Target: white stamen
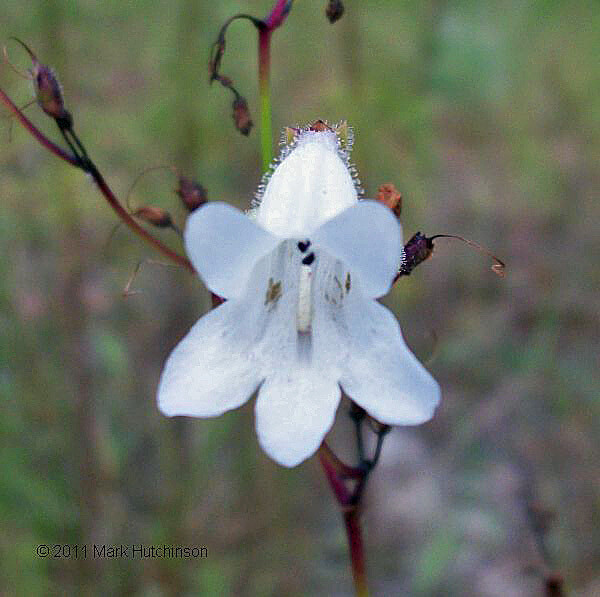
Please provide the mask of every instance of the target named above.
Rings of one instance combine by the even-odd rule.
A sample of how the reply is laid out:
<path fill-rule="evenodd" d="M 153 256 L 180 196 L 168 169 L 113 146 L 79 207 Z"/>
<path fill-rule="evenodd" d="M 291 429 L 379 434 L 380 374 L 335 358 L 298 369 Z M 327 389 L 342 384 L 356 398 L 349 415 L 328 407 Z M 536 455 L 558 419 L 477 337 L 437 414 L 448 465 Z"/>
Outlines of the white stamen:
<path fill-rule="evenodd" d="M 301 265 L 299 280 L 297 316 L 297 330 L 301 333 L 307 333 L 311 331 L 311 325 L 313 317 L 312 292 L 312 278 L 313 274 L 311 266 Z"/>

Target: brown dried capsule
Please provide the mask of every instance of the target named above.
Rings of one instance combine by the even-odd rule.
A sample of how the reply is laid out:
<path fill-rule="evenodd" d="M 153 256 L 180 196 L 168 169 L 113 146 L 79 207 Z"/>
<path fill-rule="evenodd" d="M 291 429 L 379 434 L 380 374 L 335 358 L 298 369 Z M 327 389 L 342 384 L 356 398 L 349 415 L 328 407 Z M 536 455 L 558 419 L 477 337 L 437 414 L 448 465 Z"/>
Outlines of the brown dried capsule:
<path fill-rule="evenodd" d="M 237 96 L 232 105 L 233 111 L 233 117 L 235 125 L 238 131 L 240 131 L 243 135 L 248 136 L 253 125 L 250 115 L 249 109 L 246 100 L 241 96 Z"/>
<path fill-rule="evenodd" d="M 401 214 L 402 202 L 402 196 L 392 183 L 387 183 L 380 186 L 377 193 L 376 200 L 382 203 L 391 209 L 398 218 Z"/>
<path fill-rule="evenodd" d="M 335 22 L 341 18 L 344 12 L 344 6 L 341 0 L 329 0 L 328 4 L 326 8 L 326 15 L 331 24 L 335 23 Z"/>
<path fill-rule="evenodd" d="M 457 235 L 438 234 L 431 237 L 427 237 L 418 231 L 404 246 L 404 256 L 395 280 L 404 275 L 410 275 L 413 269 L 432 255 L 434 247 L 433 241 L 440 238 L 449 238 L 459 240 L 492 258 L 494 263 L 491 267 L 492 271 L 501 277 L 505 277 L 505 263 L 494 255 L 486 248 L 474 242 Z"/>
<path fill-rule="evenodd" d="M 418 231 L 404 246 L 404 256 L 397 277 L 410 274 L 415 267 L 427 259 L 431 256 L 434 248 L 432 240 Z"/>
<path fill-rule="evenodd" d="M 37 99 L 39 105 L 45 113 L 56 120 L 59 125 L 64 128 L 71 128 L 72 124 L 72 119 L 71 115 L 64 107 L 64 103 L 61 86 L 53 72 L 50 68 L 44 65 L 37 63 L 34 67 L 33 73 Z"/>
<path fill-rule="evenodd" d="M 72 118 L 70 113 L 65 109 L 62 88 L 55 74 L 51 68 L 39 62 L 38 58 L 32 50 L 23 42 L 17 38 L 12 38 L 20 44 L 26 51 L 29 55 L 32 61 L 32 70 L 30 71 L 38 104 L 46 114 L 57 121 L 58 125 L 62 128 L 72 128 Z"/>
<path fill-rule="evenodd" d="M 207 196 L 206 191 L 203 186 L 189 178 L 180 175 L 179 180 L 179 185 L 176 192 L 184 204 L 187 210 L 191 212 L 207 202 Z"/>
<path fill-rule="evenodd" d="M 136 210 L 133 215 L 140 218 L 153 225 L 160 228 L 165 228 L 169 227 L 173 228 L 173 223 L 169 213 L 161 208 L 152 206 L 144 206 Z"/>

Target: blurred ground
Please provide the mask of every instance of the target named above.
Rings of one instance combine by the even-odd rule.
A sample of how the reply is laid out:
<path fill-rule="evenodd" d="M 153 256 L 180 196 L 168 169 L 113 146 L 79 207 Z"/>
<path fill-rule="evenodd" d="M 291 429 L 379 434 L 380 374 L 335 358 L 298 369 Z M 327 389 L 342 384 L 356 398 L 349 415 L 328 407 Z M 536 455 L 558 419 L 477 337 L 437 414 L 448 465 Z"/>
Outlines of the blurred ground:
<path fill-rule="evenodd" d="M 382 464 L 374 473 L 365 506 L 368 565 L 373 594 L 523 596 L 543 594 L 543 574 L 560 573 L 570 594 L 584 596 L 600 593 L 598 399 L 598 217 L 600 137 L 600 15 L 594 2 L 346 2 L 346 15 L 332 27 L 323 16 L 325 2 L 297 2 L 285 27 L 274 35 L 272 84 L 275 128 L 321 118 L 350 121 L 356 132 L 354 159 L 369 197 L 382 182 L 394 182 L 404 195 L 403 227 L 407 238 L 415 231 L 460 234 L 491 247 L 509 266 L 505 280 L 492 274 L 489 260 L 456 242 L 440 238 L 434 258 L 399 283 L 385 302 L 396 312 L 410 345 L 442 384 L 444 400 L 436 417 L 424 426 L 393 431 L 385 445 Z M 343 530 L 337 509 L 315 460 L 289 471 L 276 466 L 256 446 L 251 405 L 214 420 L 167 420 L 157 412 L 154 396 L 163 361 L 177 341 L 210 304 L 202 284 L 178 268 L 146 264 L 133 285 L 140 293 L 124 299 L 121 293 L 138 261 L 157 255 L 122 227 L 111 237 L 116 218 L 86 178 L 43 151 L 25 132 L 5 119 L 0 125 L 0 251 L 0 391 L 2 395 L 0 478 L 0 591 L 4 594 L 58 594 L 348 595 L 352 591 Z M 123 197 L 137 174 L 149 166 L 169 163 L 198 178 L 215 198 L 247 208 L 261 174 L 257 130 L 247 140 L 233 130 L 229 94 L 207 82 L 208 52 L 222 22 L 237 10 L 266 15 L 270 2 L 58 2 L 8 3 L 0 27 L 1 39 L 18 35 L 58 72 L 79 133 L 115 191 Z M 37 543 L 207 545 L 207 560 L 78 560 L 35 557 Z M 231 26 L 223 69 L 247 96 L 257 121 L 255 34 L 245 22 Z M 130 202 L 162 205 L 183 222 L 169 171 L 149 173 L 135 189 Z M 29 85 L 4 66 L 0 86 L 22 104 L 32 99 Z M 34 105 L 26 113 L 53 136 L 51 125 Z M 12 60 L 25 68 L 25 54 L 10 42 Z M 335 441 L 343 444 L 346 414 L 341 411 Z M 166 230 L 162 238 L 179 250 L 178 237 Z"/>

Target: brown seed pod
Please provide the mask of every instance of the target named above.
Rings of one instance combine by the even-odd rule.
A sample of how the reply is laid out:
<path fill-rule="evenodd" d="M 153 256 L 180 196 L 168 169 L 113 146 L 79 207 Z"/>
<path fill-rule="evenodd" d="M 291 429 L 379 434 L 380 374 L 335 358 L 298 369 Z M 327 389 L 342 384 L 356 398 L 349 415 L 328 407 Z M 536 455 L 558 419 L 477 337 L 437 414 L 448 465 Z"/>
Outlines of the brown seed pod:
<path fill-rule="evenodd" d="M 418 231 L 404 246 L 404 257 L 395 280 L 404 275 L 410 275 L 413 269 L 432 255 L 434 248 L 433 240 L 440 238 L 447 238 L 459 240 L 492 258 L 494 262 L 490 269 L 499 276 L 504 278 L 506 266 L 504 262 L 497 257 L 486 248 L 474 242 L 457 235 L 438 234 L 431 237 L 427 237 Z"/>
<path fill-rule="evenodd" d="M 233 117 L 235 125 L 238 131 L 242 133 L 243 135 L 248 136 L 253 125 L 250 114 L 247 102 L 242 96 L 237 96 L 232 105 L 233 111 Z"/>
<path fill-rule="evenodd" d="M 344 6 L 341 0 L 329 0 L 328 4 L 326 8 L 326 15 L 330 23 L 332 24 L 339 20 L 343 16 L 344 10 Z"/>
<path fill-rule="evenodd" d="M 404 257 L 398 273 L 398 277 L 405 275 L 409 275 L 415 267 L 430 257 L 433 252 L 433 244 L 431 240 L 418 231 L 404 246 Z"/>
<path fill-rule="evenodd" d="M 23 42 L 17 38 L 12 38 L 24 48 L 29 55 L 32 61 L 32 68 L 30 71 L 38 104 L 47 115 L 56 120 L 59 125 L 63 128 L 70 128 L 72 125 L 72 118 L 70 113 L 65 109 L 62 88 L 53 70 L 40 62 L 34 52 Z"/>
<path fill-rule="evenodd" d="M 155 226 L 161 228 L 173 227 L 173 223 L 170 214 L 162 208 L 151 206 L 144 206 L 137 209 L 133 214 L 134 215 Z"/>

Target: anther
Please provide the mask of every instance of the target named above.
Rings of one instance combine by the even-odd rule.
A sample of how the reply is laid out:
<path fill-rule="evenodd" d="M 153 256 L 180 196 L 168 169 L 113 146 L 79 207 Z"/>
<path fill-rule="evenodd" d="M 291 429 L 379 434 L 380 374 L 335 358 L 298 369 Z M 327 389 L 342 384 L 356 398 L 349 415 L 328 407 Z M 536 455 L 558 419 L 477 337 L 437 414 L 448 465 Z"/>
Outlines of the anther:
<path fill-rule="evenodd" d="M 307 239 L 305 242 L 301 241 L 297 243 L 298 248 L 302 253 L 306 252 L 309 247 L 311 244 L 311 242 Z"/>
<path fill-rule="evenodd" d="M 312 264 L 313 263 L 315 259 L 315 255 L 314 252 L 312 252 L 302 259 L 302 264 L 307 266 Z"/>

